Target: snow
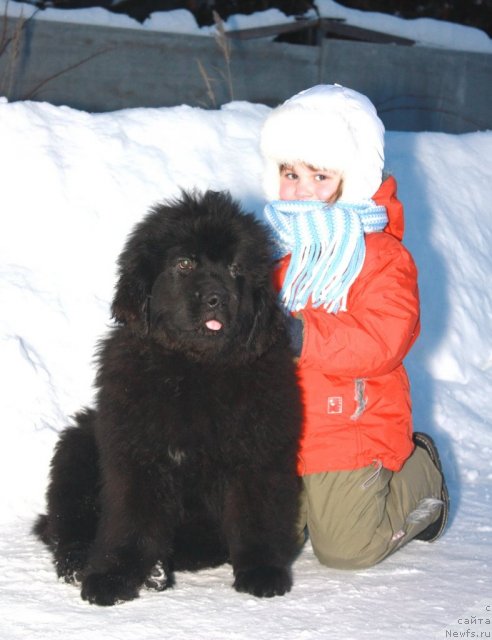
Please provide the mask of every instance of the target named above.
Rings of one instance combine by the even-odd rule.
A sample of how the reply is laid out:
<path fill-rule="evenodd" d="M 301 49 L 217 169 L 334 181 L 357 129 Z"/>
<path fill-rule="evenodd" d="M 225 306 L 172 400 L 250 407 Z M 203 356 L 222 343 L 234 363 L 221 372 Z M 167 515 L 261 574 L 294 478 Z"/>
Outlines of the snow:
<path fill-rule="evenodd" d="M 385 14 L 358 10 L 345 7 L 332 0 L 316 0 L 315 4 L 321 17 L 345 20 L 346 24 L 408 38 L 423 46 L 443 48 L 484 53 L 492 53 L 492 39 L 484 32 L 477 28 L 429 18 L 405 19 Z M 97 6 L 85 9 L 69 10 L 50 8 L 38 12 L 32 4 L 0 0 L 0 15 L 6 13 L 11 16 L 22 15 L 26 18 L 33 16 L 37 19 L 126 28 L 209 36 L 215 33 L 215 26 L 199 27 L 190 11 L 182 9 L 165 12 L 155 12 L 142 24 L 126 15 L 113 13 Z M 262 26 L 283 24 L 295 21 L 295 16 L 287 16 L 278 9 L 270 9 L 249 15 L 234 14 L 224 21 L 225 30 L 247 29 Z M 318 16 L 312 9 L 302 17 L 314 19 Z"/>
<path fill-rule="evenodd" d="M 316 0 L 316 4 L 322 17 L 344 19 L 347 24 L 415 40 L 419 45 L 423 46 L 472 51 L 486 53 L 492 53 L 492 41 L 485 32 L 473 27 L 469 27 L 441 20 L 438 21 L 430 18 L 404 19 L 387 14 L 364 11 L 344 7 L 331 0 Z"/>
<path fill-rule="evenodd" d="M 288 596 L 262 601 L 232 590 L 229 566 L 194 574 L 178 574 L 175 588 L 164 593 L 143 592 L 139 600 L 107 610 L 87 605 L 74 587 L 57 581 L 48 552 L 29 533 L 34 516 L 43 509 L 49 462 L 58 432 L 81 405 L 92 402 L 93 348 L 109 324 L 109 304 L 115 279 L 115 260 L 128 232 L 152 204 L 179 193 L 180 188 L 226 189 L 261 218 L 263 202 L 257 132 L 269 108 L 244 102 L 231 103 L 214 112 L 186 106 L 92 114 L 42 103 L 1 101 L 0 108 L 1 233 L 0 344 L 2 446 L 0 452 L 1 503 L 0 572 L 0 637 L 7 640 L 159 639 L 171 633 L 176 640 L 266 640 L 276 636 L 286 640 L 415 639 L 445 637 L 444 629 L 456 624 L 466 610 L 475 611 L 484 598 L 492 599 L 491 554 L 492 356 L 491 327 L 492 217 L 489 210 L 492 199 L 492 131 L 462 135 L 387 132 L 387 169 L 396 176 L 406 209 L 406 243 L 416 258 L 420 274 L 423 332 L 407 362 L 412 383 L 416 428 L 432 433 L 441 450 L 452 499 L 452 519 L 446 535 L 433 545 L 415 541 L 371 570 L 351 572 L 329 570 L 318 564 L 308 544 L 294 565 L 294 588 Z"/>
<path fill-rule="evenodd" d="M 154 203 L 179 194 L 180 189 L 229 189 L 245 208 L 262 216 L 261 161 L 258 149 L 258 130 L 269 108 L 245 102 L 232 102 L 215 111 L 185 106 L 92 114 L 42 103 L 9 103 L 0 97 L 0 276 L 0 356 L 1 420 L 0 481 L 4 487 L 0 501 L 0 639 L 5 640 L 96 640 L 157 640 L 170 635 L 176 640 L 271 640 L 349 640 L 447 638 L 446 632 L 490 632 L 490 625 L 464 624 L 467 619 L 491 618 L 492 582 L 491 466 L 492 446 L 492 291 L 490 286 L 492 233 L 492 131 L 464 134 L 386 132 L 386 169 L 396 176 L 406 212 L 406 242 L 419 267 L 422 304 L 422 333 L 406 363 L 411 378 L 416 428 L 433 434 L 439 446 L 452 499 L 451 523 L 444 537 L 434 544 L 413 542 L 375 568 L 346 573 L 321 567 L 308 544 L 294 565 L 294 588 L 288 596 L 262 601 L 234 591 L 229 566 L 193 574 L 178 574 L 175 588 L 164 593 L 144 592 L 138 600 L 110 609 L 93 607 L 82 601 L 76 588 L 57 581 L 48 552 L 29 534 L 34 516 L 44 509 L 44 494 L 53 447 L 69 416 L 93 399 L 93 354 L 96 343 L 109 326 L 109 305 L 115 280 L 115 260 L 130 229 Z M 157 14 L 143 27 L 125 16 L 92 9 L 65 12 L 64 18 L 135 28 L 161 28 L 200 33 L 187 11 Z M 491 41 L 482 32 L 450 24 L 450 38 L 463 44 L 468 33 L 476 50 Z M 404 35 L 418 23 L 372 14 L 378 28 Z M 318 0 L 324 16 L 349 17 L 352 24 L 366 16 L 327 0 Z M 423 21 L 430 34 L 422 40 L 437 45 L 448 23 Z M 32 12 L 32 6 L 10 2 L 8 12 Z M 245 15 L 229 19 L 250 27 Z M 51 18 L 60 11 L 49 10 L 37 16 Z M 250 17 L 263 25 L 264 14 Z M 268 17 L 277 22 L 279 11 Z"/>

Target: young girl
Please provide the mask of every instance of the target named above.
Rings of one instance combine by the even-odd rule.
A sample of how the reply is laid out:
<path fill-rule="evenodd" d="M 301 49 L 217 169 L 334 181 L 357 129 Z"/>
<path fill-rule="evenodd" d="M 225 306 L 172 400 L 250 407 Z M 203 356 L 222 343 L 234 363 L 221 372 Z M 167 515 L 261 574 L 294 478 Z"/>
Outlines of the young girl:
<path fill-rule="evenodd" d="M 282 251 L 276 276 L 281 298 L 290 315 L 292 348 L 298 357 L 298 371 L 305 411 L 298 470 L 304 485 L 299 531 L 308 530 L 315 554 L 323 564 L 338 568 L 363 568 L 375 564 L 412 539 L 435 540 L 445 528 L 448 511 L 448 496 L 436 447 L 428 435 L 412 432 L 409 384 L 402 362 L 419 333 L 419 305 L 416 266 L 402 243 L 404 210 L 396 197 L 396 182 L 391 176 L 383 180 L 384 152 L 384 128 L 372 103 L 358 92 L 336 85 L 319 85 L 300 93 L 269 113 L 262 130 L 261 146 L 265 161 L 265 189 L 269 202 L 264 212 Z"/>

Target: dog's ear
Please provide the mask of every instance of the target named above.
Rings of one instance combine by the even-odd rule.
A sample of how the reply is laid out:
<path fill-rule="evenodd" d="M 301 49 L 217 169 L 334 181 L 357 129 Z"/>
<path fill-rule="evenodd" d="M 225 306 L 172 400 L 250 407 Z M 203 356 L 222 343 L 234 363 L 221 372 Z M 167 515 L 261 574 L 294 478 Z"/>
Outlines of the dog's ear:
<path fill-rule="evenodd" d="M 159 226 L 160 215 L 158 210 L 154 210 L 139 223 L 130 235 L 118 259 L 118 278 L 111 308 L 111 314 L 116 322 L 129 327 L 134 331 L 141 334 L 147 333 L 149 328 L 148 319 L 149 298 L 156 275 L 157 263 L 157 258 L 160 254 L 162 239 Z"/>
<path fill-rule="evenodd" d="M 254 316 L 245 346 L 247 351 L 258 356 L 262 355 L 270 346 L 280 340 L 284 340 L 287 346 L 288 342 L 284 315 L 279 306 L 276 293 L 271 286 L 263 286 L 254 291 Z"/>
<path fill-rule="evenodd" d="M 152 276 L 142 263 L 135 264 L 131 267 L 125 263 L 125 254 L 122 254 L 120 261 L 120 275 L 116 287 L 116 289 L 111 308 L 112 317 L 119 324 L 127 326 L 139 334 L 147 334 L 149 326 L 149 301 L 152 283 Z"/>
<path fill-rule="evenodd" d="M 112 316 L 117 323 L 128 326 L 137 333 L 144 334 L 148 332 L 148 316 L 149 298 L 154 281 L 159 271 L 162 258 L 166 250 L 165 238 L 170 235 L 169 231 L 173 220 L 170 214 L 173 210 L 169 206 L 161 205 L 156 205 L 149 212 L 134 228 L 128 237 L 125 245 L 118 259 L 118 277 L 111 309 Z"/>

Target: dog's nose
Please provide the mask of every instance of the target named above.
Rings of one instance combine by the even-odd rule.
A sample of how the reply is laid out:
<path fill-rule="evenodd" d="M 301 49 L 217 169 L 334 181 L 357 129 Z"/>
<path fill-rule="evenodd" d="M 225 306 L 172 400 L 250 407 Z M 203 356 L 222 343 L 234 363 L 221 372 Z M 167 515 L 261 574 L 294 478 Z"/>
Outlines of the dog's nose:
<path fill-rule="evenodd" d="M 203 306 L 211 310 L 215 310 L 228 304 L 228 293 L 225 287 L 219 282 L 215 281 L 215 282 L 206 283 L 205 286 L 200 287 L 199 291 L 196 292 Z"/>
<path fill-rule="evenodd" d="M 220 298 L 217 294 L 214 294 L 210 295 L 207 301 L 207 303 L 210 308 L 214 308 L 218 306 L 220 302 Z"/>
<path fill-rule="evenodd" d="M 195 292 L 195 296 L 200 302 L 201 307 L 210 310 L 217 310 L 226 306 L 229 301 L 229 293 L 226 287 L 218 279 L 212 278 L 207 282 L 200 282 Z"/>
<path fill-rule="evenodd" d="M 209 308 L 214 309 L 221 306 L 225 302 L 226 294 L 218 291 L 214 291 L 209 293 L 205 297 L 205 302 Z"/>

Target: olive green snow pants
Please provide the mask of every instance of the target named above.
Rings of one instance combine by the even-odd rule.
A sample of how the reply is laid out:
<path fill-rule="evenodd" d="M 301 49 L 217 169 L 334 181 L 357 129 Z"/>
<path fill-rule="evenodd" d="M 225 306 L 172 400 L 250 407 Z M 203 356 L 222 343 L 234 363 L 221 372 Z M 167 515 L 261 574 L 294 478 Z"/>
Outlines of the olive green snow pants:
<path fill-rule="evenodd" d="M 329 472 L 304 476 L 299 526 L 300 536 L 304 536 L 306 525 L 316 557 L 322 564 L 339 569 L 356 569 L 369 567 L 379 562 L 418 534 L 438 518 L 441 508 L 440 500 L 442 484 L 442 476 L 424 449 L 417 447 L 399 472 L 371 466 L 353 471 Z"/>

